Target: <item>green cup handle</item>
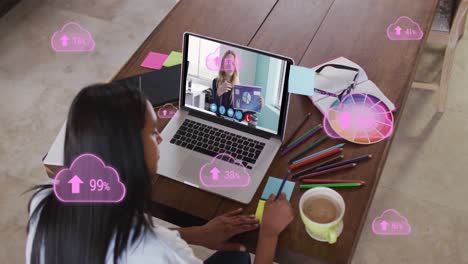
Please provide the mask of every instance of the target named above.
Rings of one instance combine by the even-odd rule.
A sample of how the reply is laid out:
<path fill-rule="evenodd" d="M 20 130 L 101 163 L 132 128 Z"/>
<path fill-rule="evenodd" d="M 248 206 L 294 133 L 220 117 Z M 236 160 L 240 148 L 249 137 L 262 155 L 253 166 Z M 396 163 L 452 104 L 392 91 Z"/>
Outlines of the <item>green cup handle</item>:
<path fill-rule="evenodd" d="M 331 228 L 328 232 L 328 234 L 327 239 L 330 244 L 332 244 L 336 243 L 337 237 L 336 227 Z"/>

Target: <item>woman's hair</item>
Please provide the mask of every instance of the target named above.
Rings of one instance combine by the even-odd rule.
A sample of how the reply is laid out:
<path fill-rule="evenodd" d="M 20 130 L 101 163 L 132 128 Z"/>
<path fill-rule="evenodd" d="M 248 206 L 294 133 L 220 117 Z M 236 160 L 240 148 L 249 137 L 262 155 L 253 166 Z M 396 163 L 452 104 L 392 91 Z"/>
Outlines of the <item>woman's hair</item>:
<path fill-rule="evenodd" d="M 225 81 L 227 77 L 224 68 L 224 64 L 225 60 L 228 55 L 232 55 L 234 58 L 235 64 L 235 68 L 232 76 L 230 80 L 226 80 L 229 82 L 233 84 L 233 85 L 238 84 L 239 84 L 239 77 L 237 69 L 237 58 L 235 53 L 231 50 L 227 50 L 224 54 L 221 60 L 220 69 L 218 73 L 217 82 L 217 88 L 218 86 L 219 88 L 222 83 L 224 79 Z M 233 93 L 233 90 L 230 91 Z M 232 98 L 233 100 L 233 95 Z"/>
<path fill-rule="evenodd" d="M 75 158 L 84 153 L 92 153 L 101 158 L 107 166 L 115 168 L 126 188 L 126 195 L 120 203 L 105 204 L 99 203 L 64 203 L 58 200 L 53 192 L 40 202 L 31 215 L 28 225 L 28 233 L 33 220 L 37 222 L 31 253 L 31 263 L 65 263 L 69 264 L 96 263 L 105 263 L 109 244 L 113 244 L 113 260 L 115 264 L 126 248 L 139 240 L 145 232 L 150 232 L 153 225 L 151 217 L 144 213 L 150 201 L 151 190 L 150 175 L 145 162 L 142 131 L 145 124 L 146 100 L 140 91 L 117 84 L 116 83 L 92 85 L 82 89 L 74 99 L 70 108 L 67 119 L 64 152 L 64 167 L 69 167 Z M 41 191 L 53 188 L 49 185 L 35 186 L 36 191 L 31 200 Z"/>

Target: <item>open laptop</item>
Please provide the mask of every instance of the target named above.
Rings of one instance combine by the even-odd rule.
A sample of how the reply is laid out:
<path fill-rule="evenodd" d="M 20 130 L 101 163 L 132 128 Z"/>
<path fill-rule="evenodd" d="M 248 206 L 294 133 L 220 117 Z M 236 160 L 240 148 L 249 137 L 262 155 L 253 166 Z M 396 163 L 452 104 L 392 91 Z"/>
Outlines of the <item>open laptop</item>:
<path fill-rule="evenodd" d="M 183 60 L 182 64 L 179 109 L 162 132 L 163 141 L 159 146 L 161 154 L 158 164 L 158 174 L 245 204 L 249 203 L 266 173 L 282 142 L 285 128 L 289 97 L 287 83 L 290 67 L 293 63 L 293 59 L 282 56 L 191 33 L 185 33 L 183 41 Z M 221 153 L 229 155 L 232 159 L 215 160 L 222 165 L 243 167 L 250 176 L 249 182 L 242 186 L 234 186 L 210 187 L 202 183 L 201 176 L 203 166 L 212 162 Z M 196 98 L 194 97 L 193 87 L 197 88 Z M 242 93 L 234 95 L 234 91 Z M 240 99 L 239 103 L 233 100 Z"/>

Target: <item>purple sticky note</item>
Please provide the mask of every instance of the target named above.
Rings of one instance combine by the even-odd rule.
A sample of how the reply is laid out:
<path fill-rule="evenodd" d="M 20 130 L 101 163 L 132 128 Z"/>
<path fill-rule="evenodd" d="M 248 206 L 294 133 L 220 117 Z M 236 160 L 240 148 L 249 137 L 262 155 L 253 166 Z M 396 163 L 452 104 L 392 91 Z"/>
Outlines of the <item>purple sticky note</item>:
<path fill-rule="evenodd" d="M 141 65 L 143 67 L 154 69 L 161 69 L 162 66 L 168 55 L 155 52 L 149 52 L 145 59 L 144 60 Z"/>

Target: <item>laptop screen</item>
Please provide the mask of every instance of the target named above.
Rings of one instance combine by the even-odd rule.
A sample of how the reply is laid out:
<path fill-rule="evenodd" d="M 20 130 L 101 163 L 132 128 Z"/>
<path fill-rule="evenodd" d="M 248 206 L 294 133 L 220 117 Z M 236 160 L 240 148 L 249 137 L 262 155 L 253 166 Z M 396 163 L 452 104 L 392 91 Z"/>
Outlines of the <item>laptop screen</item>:
<path fill-rule="evenodd" d="M 192 35 L 188 35 L 186 46 L 186 65 L 188 65 L 185 78 L 185 107 L 203 112 L 229 121 L 234 122 L 273 134 L 278 135 L 280 127 L 280 116 L 284 102 L 283 99 L 287 61 L 267 54 L 242 48 Z"/>

